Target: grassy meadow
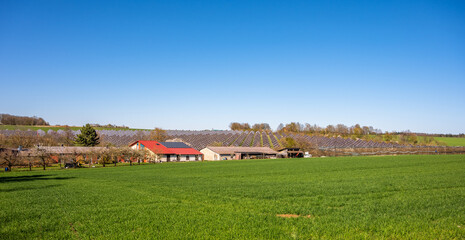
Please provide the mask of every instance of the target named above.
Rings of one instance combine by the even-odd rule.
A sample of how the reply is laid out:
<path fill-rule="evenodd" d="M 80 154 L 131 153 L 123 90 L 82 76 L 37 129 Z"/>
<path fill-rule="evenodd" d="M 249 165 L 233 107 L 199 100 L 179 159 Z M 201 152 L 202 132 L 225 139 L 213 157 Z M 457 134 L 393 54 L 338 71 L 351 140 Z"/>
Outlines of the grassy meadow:
<path fill-rule="evenodd" d="M 0 239 L 129 239 L 133 238 L 152 239 L 338 239 L 382 238 L 399 239 L 465 239 L 465 155 L 413 155 L 407 156 L 315 158 L 309 159 L 246 160 L 234 161 L 172 163 L 100 168 L 0 173 Z M 292 214 L 290 218 L 277 216 L 280 214 Z"/>
<path fill-rule="evenodd" d="M 453 137 L 435 137 L 436 140 L 442 142 L 446 143 L 448 147 L 449 146 L 465 146 L 465 138 Z"/>

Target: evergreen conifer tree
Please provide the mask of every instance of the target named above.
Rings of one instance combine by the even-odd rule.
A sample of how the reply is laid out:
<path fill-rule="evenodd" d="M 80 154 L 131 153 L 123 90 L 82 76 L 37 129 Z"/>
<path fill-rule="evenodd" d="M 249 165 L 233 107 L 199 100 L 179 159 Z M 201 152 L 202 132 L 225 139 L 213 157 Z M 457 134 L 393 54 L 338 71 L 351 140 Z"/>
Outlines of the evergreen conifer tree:
<path fill-rule="evenodd" d="M 81 133 L 76 137 L 75 144 L 79 146 L 95 146 L 99 144 L 99 138 L 97 133 L 95 129 L 90 126 L 90 124 L 87 124 L 81 128 Z"/>

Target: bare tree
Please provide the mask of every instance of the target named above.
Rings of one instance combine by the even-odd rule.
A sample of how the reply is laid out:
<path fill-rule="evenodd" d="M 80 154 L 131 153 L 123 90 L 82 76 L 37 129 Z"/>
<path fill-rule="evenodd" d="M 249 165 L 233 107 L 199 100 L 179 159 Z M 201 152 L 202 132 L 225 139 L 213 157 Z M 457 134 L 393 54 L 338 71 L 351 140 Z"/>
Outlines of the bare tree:
<path fill-rule="evenodd" d="M 66 125 L 64 128 L 64 132 L 62 136 L 62 140 L 65 146 L 70 146 L 74 145 L 74 138 L 75 138 L 74 134 L 69 126 Z"/>
<path fill-rule="evenodd" d="M 5 149 L 0 149 L 0 165 L 9 167 L 8 168 L 7 171 L 11 171 L 12 167 L 16 165 L 19 160 L 18 152 L 17 150 Z"/>
<path fill-rule="evenodd" d="M 26 132 L 18 132 L 9 137 L 9 145 L 16 148 L 20 146 L 28 148 L 34 146 L 38 141 L 38 137 L 34 135 L 34 136 L 26 134 Z"/>
<path fill-rule="evenodd" d="M 65 155 L 65 158 L 69 161 L 67 162 L 71 162 L 73 166 L 73 168 L 75 168 L 80 164 L 79 161 L 79 157 L 83 158 L 82 157 L 82 156 L 75 151 L 74 151 L 70 154 Z"/>
<path fill-rule="evenodd" d="M 100 152 L 100 156 L 99 163 L 104 167 L 107 165 L 105 164 L 109 164 L 113 163 L 116 167 L 117 159 L 118 155 L 119 157 L 119 152 L 117 148 L 111 147 L 109 147 L 104 150 Z"/>
<path fill-rule="evenodd" d="M 21 152 L 19 156 L 20 156 L 22 164 L 23 165 L 28 167 L 30 172 L 31 170 L 32 172 L 32 167 L 34 163 L 34 157 L 33 157 L 31 152 L 29 151 L 25 151 Z"/>
<path fill-rule="evenodd" d="M 110 148 L 110 152 L 111 160 L 114 165 L 115 166 L 116 166 L 118 161 L 118 157 L 121 156 L 121 151 L 117 148 Z"/>
<path fill-rule="evenodd" d="M 38 147 L 36 150 L 36 155 L 39 161 L 39 165 L 42 166 L 43 166 L 43 170 L 46 170 L 46 168 L 50 163 L 51 159 L 51 155 L 46 149 Z"/>
<path fill-rule="evenodd" d="M 104 150 L 100 153 L 100 157 L 99 162 L 104 168 L 106 165 L 106 163 L 110 163 L 111 159 L 111 153 L 109 148 L 108 148 Z"/>
<path fill-rule="evenodd" d="M 145 155 L 145 151 L 144 150 L 140 150 L 127 147 L 124 148 L 120 149 L 120 152 L 121 156 L 126 160 L 124 161 L 129 161 L 130 165 L 131 166 L 132 166 L 134 161 L 139 162 L 140 165 L 140 159 L 143 159 Z"/>
<path fill-rule="evenodd" d="M 168 139 L 168 135 L 167 135 L 166 131 L 160 128 L 156 128 L 150 132 L 149 139 L 155 141 L 162 142 L 167 140 Z"/>

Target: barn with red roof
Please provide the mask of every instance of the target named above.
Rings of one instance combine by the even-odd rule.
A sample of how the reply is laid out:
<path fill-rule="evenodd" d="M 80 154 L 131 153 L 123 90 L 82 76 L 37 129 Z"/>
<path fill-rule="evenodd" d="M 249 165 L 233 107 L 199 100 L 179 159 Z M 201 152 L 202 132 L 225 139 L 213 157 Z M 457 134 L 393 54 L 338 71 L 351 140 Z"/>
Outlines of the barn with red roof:
<path fill-rule="evenodd" d="M 129 147 L 136 149 L 146 150 L 159 162 L 164 162 L 187 161 L 199 161 L 203 159 L 203 154 L 199 151 L 193 148 L 182 142 L 169 142 L 147 141 L 141 140 L 130 144 Z"/>

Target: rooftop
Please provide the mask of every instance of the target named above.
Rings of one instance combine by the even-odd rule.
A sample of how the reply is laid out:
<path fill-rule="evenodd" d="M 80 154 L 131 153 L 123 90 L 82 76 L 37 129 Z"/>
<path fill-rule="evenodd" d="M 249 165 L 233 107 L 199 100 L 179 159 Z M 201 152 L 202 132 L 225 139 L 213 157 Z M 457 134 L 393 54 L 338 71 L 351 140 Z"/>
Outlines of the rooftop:
<path fill-rule="evenodd" d="M 268 154 L 277 154 L 278 152 L 268 147 L 221 147 L 207 146 L 207 148 L 219 154 L 232 154 L 239 153 Z"/>

